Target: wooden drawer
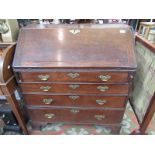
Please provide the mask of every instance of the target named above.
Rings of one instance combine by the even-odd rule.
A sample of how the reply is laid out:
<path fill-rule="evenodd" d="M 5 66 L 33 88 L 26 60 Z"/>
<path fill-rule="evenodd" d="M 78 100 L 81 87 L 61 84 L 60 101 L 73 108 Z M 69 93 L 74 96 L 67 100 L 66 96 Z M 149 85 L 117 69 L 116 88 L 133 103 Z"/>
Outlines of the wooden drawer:
<path fill-rule="evenodd" d="M 34 72 L 22 72 L 21 75 L 21 81 L 26 82 L 128 82 L 128 72 L 40 72 L 42 73 Z"/>
<path fill-rule="evenodd" d="M 106 108 L 104 107 L 111 108 L 124 108 L 125 106 L 126 96 L 99 96 L 77 95 L 45 95 L 25 94 L 24 97 L 25 100 L 27 105 L 34 106 L 66 106 L 83 107 L 96 107 L 100 108 L 101 107 Z"/>
<path fill-rule="evenodd" d="M 53 93 L 71 93 L 88 94 L 122 94 L 128 94 L 129 89 L 129 85 L 127 84 L 93 84 L 65 84 L 55 83 L 51 84 L 45 83 L 34 83 L 30 84 L 25 83 L 21 83 L 21 87 L 23 92 L 41 92 L 48 93 L 46 92 Z"/>
<path fill-rule="evenodd" d="M 29 109 L 27 110 L 31 120 L 34 121 L 50 123 L 58 122 L 62 122 L 67 123 L 67 122 L 74 123 L 74 122 L 78 124 L 79 123 L 88 123 L 107 124 L 118 124 L 121 122 L 124 112 L 124 110 L 97 110 L 91 109 L 87 110 L 74 108 L 74 109 L 69 108 L 57 109 L 51 109 L 47 108 L 49 109 Z"/>

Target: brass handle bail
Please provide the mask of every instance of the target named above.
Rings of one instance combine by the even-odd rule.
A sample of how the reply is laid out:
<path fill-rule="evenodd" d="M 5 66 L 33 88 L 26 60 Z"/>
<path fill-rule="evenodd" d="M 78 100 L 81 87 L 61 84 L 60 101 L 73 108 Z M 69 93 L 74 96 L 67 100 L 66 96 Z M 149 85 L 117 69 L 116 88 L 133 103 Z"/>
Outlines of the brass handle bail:
<path fill-rule="evenodd" d="M 80 74 L 78 73 L 69 73 L 67 74 L 70 78 L 74 79 L 78 77 L 79 77 Z"/>
<path fill-rule="evenodd" d="M 53 99 L 49 98 L 51 99 L 43 99 L 43 103 L 48 105 L 52 103 L 53 101 Z"/>
<path fill-rule="evenodd" d="M 75 100 L 79 98 L 79 96 L 73 95 L 74 96 L 69 96 L 70 99 Z"/>
<path fill-rule="evenodd" d="M 99 86 L 96 88 L 102 92 L 104 92 L 108 90 L 110 88 L 107 86 Z"/>
<path fill-rule="evenodd" d="M 94 115 L 95 119 L 99 120 L 99 121 L 104 119 L 106 117 L 103 115 Z"/>
<path fill-rule="evenodd" d="M 50 86 L 41 86 L 40 89 L 45 92 L 49 91 L 51 88 Z"/>
<path fill-rule="evenodd" d="M 53 119 L 51 118 L 55 117 L 55 114 L 45 114 L 45 117 L 49 119 Z"/>
<path fill-rule="evenodd" d="M 50 76 L 48 75 L 38 75 L 38 78 L 43 81 L 47 81 L 48 80 Z"/>
<path fill-rule="evenodd" d="M 70 112 L 75 114 L 81 112 L 77 109 L 74 109 L 70 110 Z"/>
<path fill-rule="evenodd" d="M 107 81 L 112 77 L 109 75 L 99 75 L 98 77 L 103 81 Z"/>
<path fill-rule="evenodd" d="M 104 100 L 99 99 L 95 101 L 97 102 L 96 103 L 100 105 L 104 105 L 107 101 L 103 99 Z"/>

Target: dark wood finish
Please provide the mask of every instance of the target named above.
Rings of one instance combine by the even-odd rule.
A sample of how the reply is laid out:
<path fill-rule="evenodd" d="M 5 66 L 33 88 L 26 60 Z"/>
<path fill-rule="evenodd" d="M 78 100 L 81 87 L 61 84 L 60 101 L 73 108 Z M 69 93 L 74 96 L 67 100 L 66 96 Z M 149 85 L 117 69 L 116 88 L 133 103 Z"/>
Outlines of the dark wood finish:
<path fill-rule="evenodd" d="M 29 131 L 30 134 L 38 131 L 39 127 L 48 123 L 55 123 L 59 122 L 77 124 L 100 124 L 113 126 L 114 130 L 119 132 L 121 120 L 122 120 L 126 103 L 136 67 L 136 63 L 134 53 L 134 39 L 129 26 L 120 24 L 109 24 L 105 25 L 35 25 L 24 28 L 20 32 L 15 55 L 13 63 L 13 67 L 16 74 L 16 78 L 22 93 L 23 98 L 25 102 L 32 127 L 32 131 Z M 44 118 L 45 113 L 49 114 L 53 113 L 56 117 L 52 119 Z M 50 98 L 54 99 L 51 105 L 46 105 L 42 103 L 45 96 L 46 102 L 51 102 Z M 107 100 L 107 103 L 99 105 L 100 101 L 96 102 L 97 98 Z M 69 99 L 68 96 L 80 96 L 79 99 Z M 97 119 L 101 119 L 101 121 L 97 120 L 93 116 L 96 115 Z M 104 119 L 103 118 L 102 114 L 106 115 Z M 70 113 L 72 109 L 75 113 Z M 80 112 L 76 112 L 79 108 Z"/>
<path fill-rule="evenodd" d="M 97 84 L 91 83 L 79 84 L 73 83 L 67 84 L 55 83 L 51 84 L 43 83 L 34 83 L 30 84 L 20 83 L 22 90 L 24 93 L 33 92 L 42 92 L 44 93 L 43 89 L 39 89 L 43 86 L 44 87 L 52 87 L 45 93 L 49 92 L 50 93 L 70 93 L 87 94 L 128 94 L 129 89 L 129 85 L 127 84 Z M 108 90 L 102 91 L 101 91 L 97 88 L 101 86 L 103 87 L 105 86 L 109 88 Z M 78 87 L 74 89 L 70 87 L 75 87 L 73 86 Z"/>
<path fill-rule="evenodd" d="M 16 90 L 17 86 L 14 76 L 13 76 L 5 83 L 1 83 L 0 86 L 1 84 L 1 89 L 3 93 L 3 95 L 6 94 L 11 94 Z"/>
<path fill-rule="evenodd" d="M 98 110 L 91 109 L 87 110 L 74 108 L 66 108 L 68 109 L 62 108 L 64 109 L 28 109 L 29 116 L 32 121 L 44 122 L 51 123 L 60 122 L 69 123 L 67 122 L 74 123 L 78 123 L 78 124 L 82 123 L 95 124 L 119 124 L 121 121 L 124 114 L 124 110 L 102 110 L 96 109 Z M 101 116 L 99 115 L 106 117 L 98 121 L 95 117 L 97 115 Z M 44 116 L 47 114 L 53 114 L 56 115 L 52 118 L 48 118 Z M 72 112 L 72 110 L 79 110 L 79 112 L 75 113 Z"/>
<path fill-rule="evenodd" d="M 48 95 L 36 94 L 38 95 L 32 94 L 24 94 L 24 98 L 26 103 L 26 105 L 33 106 L 66 106 L 83 107 L 88 107 L 109 108 L 124 108 L 126 104 L 125 105 L 126 100 L 126 96 L 102 96 L 96 95 L 98 96 L 92 95 L 72 95 L 74 94 L 68 95 Z M 45 99 L 52 99 L 53 101 L 49 104 L 48 104 L 42 101 Z M 97 102 L 97 100 L 101 100 L 101 102 Z"/>
<path fill-rule="evenodd" d="M 128 82 L 128 72 L 105 72 L 103 69 L 103 72 L 97 72 L 95 69 L 94 73 L 91 69 L 91 72 L 86 70 L 85 72 L 75 72 L 77 71 L 71 72 L 37 72 L 22 72 L 20 76 L 21 78 L 21 82 Z M 43 75 L 44 76 L 48 75 L 49 77 L 46 81 L 42 81 L 39 77 L 39 75 Z M 109 79 L 102 81 L 102 79 L 98 76 L 102 76 L 100 75 L 111 76 Z M 70 76 L 72 75 L 73 77 Z M 77 78 L 76 76 L 77 74 Z"/>
<path fill-rule="evenodd" d="M 113 24 L 98 25 L 94 25 L 39 25 L 31 27 L 26 27 L 22 29 L 19 35 L 15 56 L 13 64 L 14 69 L 19 68 L 80 68 L 136 68 L 136 61 L 134 55 L 134 39 L 129 26 L 120 24 L 113 25 Z M 76 34 L 72 34 L 69 30 L 80 30 L 80 32 Z"/>

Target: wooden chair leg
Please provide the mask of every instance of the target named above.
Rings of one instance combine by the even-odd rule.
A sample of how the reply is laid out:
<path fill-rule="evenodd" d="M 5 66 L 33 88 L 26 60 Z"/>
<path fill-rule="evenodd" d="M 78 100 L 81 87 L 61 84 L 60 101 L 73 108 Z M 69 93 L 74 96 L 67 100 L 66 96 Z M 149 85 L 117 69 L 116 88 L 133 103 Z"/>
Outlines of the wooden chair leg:
<path fill-rule="evenodd" d="M 155 92 L 152 98 L 146 113 L 143 120 L 142 124 L 140 125 L 140 129 L 139 129 L 141 133 L 145 134 L 146 130 L 148 126 L 151 121 L 151 119 L 152 119 L 155 112 Z"/>
<path fill-rule="evenodd" d="M 6 96 L 7 100 L 12 108 L 13 111 L 15 116 L 16 116 L 18 122 L 24 133 L 24 134 L 28 134 L 28 132 L 25 121 L 23 117 L 23 115 L 19 107 L 19 105 L 16 99 L 14 94 Z"/>

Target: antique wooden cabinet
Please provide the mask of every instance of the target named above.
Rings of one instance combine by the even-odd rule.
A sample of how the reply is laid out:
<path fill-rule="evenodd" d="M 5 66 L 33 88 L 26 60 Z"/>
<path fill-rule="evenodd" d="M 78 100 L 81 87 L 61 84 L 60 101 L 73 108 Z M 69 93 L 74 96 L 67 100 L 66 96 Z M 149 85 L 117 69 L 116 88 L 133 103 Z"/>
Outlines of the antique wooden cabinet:
<path fill-rule="evenodd" d="M 92 124 L 103 125 L 106 127 L 111 128 L 113 134 L 119 133 L 120 128 L 129 92 L 136 67 L 136 64 L 134 52 L 134 40 L 133 35 L 129 26 L 120 24 L 115 25 L 111 24 L 105 25 L 33 25 L 21 29 L 18 40 L 13 63 L 13 67 L 17 81 L 22 93 L 23 98 L 27 108 L 27 113 L 33 130 L 36 130 L 49 123 L 56 123 L 60 122 L 72 124 Z"/>

